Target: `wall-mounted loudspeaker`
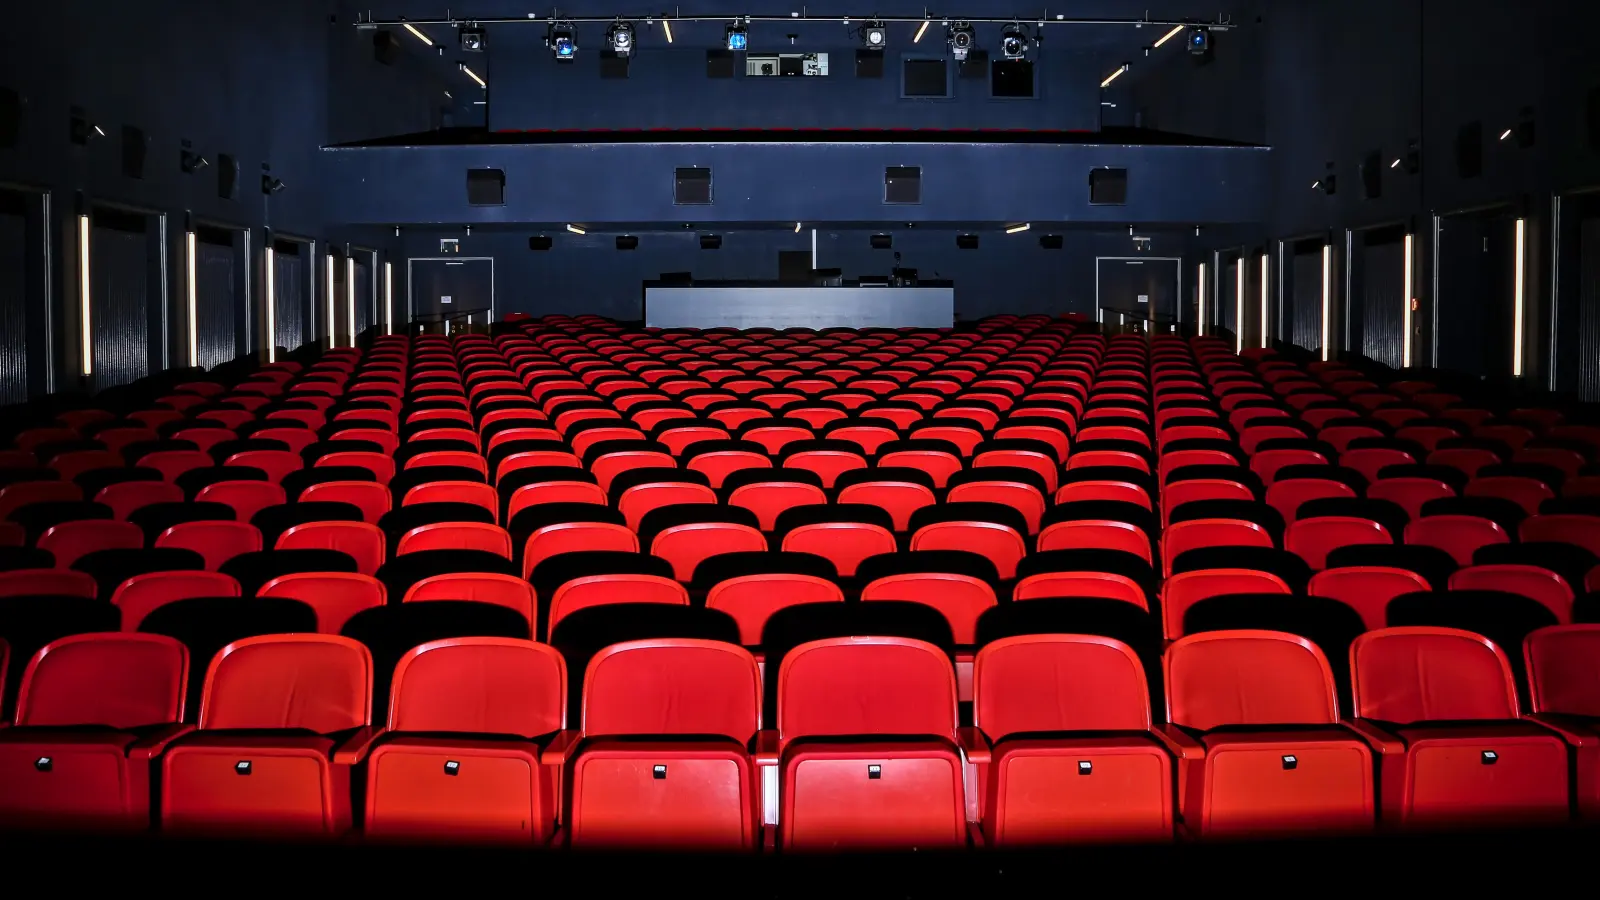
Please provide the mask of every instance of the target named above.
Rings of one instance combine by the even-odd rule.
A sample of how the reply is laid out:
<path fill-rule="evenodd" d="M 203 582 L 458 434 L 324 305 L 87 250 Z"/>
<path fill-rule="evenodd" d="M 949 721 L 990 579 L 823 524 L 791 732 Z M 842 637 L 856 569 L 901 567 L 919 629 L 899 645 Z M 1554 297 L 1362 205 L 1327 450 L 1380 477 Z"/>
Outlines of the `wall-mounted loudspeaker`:
<path fill-rule="evenodd" d="M 956 238 L 956 244 L 958 249 L 965 250 L 977 250 L 979 247 L 979 236 L 975 234 L 958 234 Z"/>
<path fill-rule="evenodd" d="M 530 251 L 547 251 L 551 249 L 553 245 L 553 240 L 550 236 L 544 235 L 537 235 L 529 238 L 528 245 Z"/>
<path fill-rule="evenodd" d="M 898 204 L 920 204 L 920 167 L 891 166 L 885 168 L 885 203 Z"/>
<path fill-rule="evenodd" d="M 391 66 L 399 59 L 400 49 L 399 37 L 393 32 L 382 28 L 373 33 L 373 48 L 375 61 L 382 65 Z"/>
<path fill-rule="evenodd" d="M 1363 195 L 1363 199 L 1372 200 L 1381 198 L 1383 189 L 1382 183 L 1383 171 L 1383 165 L 1380 152 L 1372 151 L 1364 157 L 1360 167 Z"/>
<path fill-rule="evenodd" d="M 869 239 L 872 249 L 892 249 L 892 235 L 888 234 L 872 234 Z"/>
<path fill-rule="evenodd" d="M 712 201 L 712 173 L 710 168 L 692 167 L 675 169 L 674 192 L 674 202 L 678 205 L 709 205 Z"/>
<path fill-rule="evenodd" d="M 505 175 L 502 169 L 468 169 L 466 176 L 467 199 L 470 206 L 504 206 Z"/>
<path fill-rule="evenodd" d="M 136 126 L 124 125 L 122 131 L 121 161 L 123 177 L 134 179 L 143 179 L 148 146 L 148 139 L 144 131 Z"/>
<path fill-rule="evenodd" d="M 1591 151 L 1600 154 L 1600 86 L 1587 91 L 1586 100 L 1586 118 L 1588 142 Z"/>
<path fill-rule="evenodd" d="M 708 78 L 733 78 L 736 70 L 736 59 L 733 52 L 723 49 L 712 49 L 706 51 L 706 74 Z"/>
<path fill-rule="evenodd" d="M 618 235 L 615 239 L 615 246 L 618 251 L 629 251 L 637 249 L 639 242 L 639 237 L 632 235 Z"/>
<path fill-rule="evenodd" d="M 1041 236 L 1039 240 L 1042 249 L 1051 250 L 1061 250 L 1064 246 L 1064 239 L 1062 235 L 1056 234 L 1047 234 Z"/>
<path fill-rule="evenodd" d="M 717 250 L 721 248 L 722 244 L 722 235 L 701 235 L 699 238 L 700 247 L 704 250 Z"/>
<path fill-rule="evenodd" d="M 237 200 L 239 172 L 239 163 L 233 155 L 224 153 L 218 155 L 217 170 L 217 189 L 219 198 L 229 200 Z"/>
<path fill-rule="evenodd" d="M 19 140 L 21 121 L 21 98 L 17 91 L 0 85 L 0 148 L 10 148 L 16 146 Z"/>
<path fill-rule="evenodd" d="M 1126 168 L 1095 168 L 1089 172 L 1090 205 L 1125 205 L 1127 198 L 1128 173 Z"/>
<path fill-rule="evenodd" d="M 855 73 L 857 78 L 880 79 L 884 76 L 884 51 L 880 49 L 857 49 L 855 60 Z"/>

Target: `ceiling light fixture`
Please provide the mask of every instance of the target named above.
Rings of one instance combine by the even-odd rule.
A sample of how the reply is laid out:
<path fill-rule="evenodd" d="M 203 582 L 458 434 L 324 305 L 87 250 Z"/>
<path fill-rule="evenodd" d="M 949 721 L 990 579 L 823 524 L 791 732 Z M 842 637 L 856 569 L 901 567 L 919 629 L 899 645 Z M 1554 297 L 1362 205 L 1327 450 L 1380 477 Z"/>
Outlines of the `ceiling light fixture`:
<path fill-rule="evenodd" d="M 1153 45 L 1154 48 L 1159 48 L 1183 31 L 1185 26 L 1181 25 L 1177 25 L 1170 30 Z"/>
<path fill-rule="evenodd" d="M 1130 70 L 1131 64 L 1125 63 L 1115 70 L 1102 81 L 1101 85 L 1102 89 L 1109 87 L 1114 81 L 1122 75 Z"/>
<path fill-rule="evenodd" d="M 925 19 L 917 31 L 913 39 L 913 43 L 920 42 L 932 21 Z"/>
<path fill-rule="evenodd" d="M 584 235 L 588 232 L 582 227 L 570 223 L 566 225 L 566 230 L 577 235 Z"/>
<path fill-rule="evenodd" d="M 486 89 L 487 87 L 485 80 L 475 73 L 473 70 L 463 63 L 459 63 L 459 69 L 482 88 Z"/>
<path fill-rule="evenodd" d="M 428 46 L 434 46 L 434 41 L 425 34 L 409 23 L 403 23 L 403 27 Z"/>
<path fill-rule="evenodd" d="M 1023 223 L 1010 226 L 1005 229 L 1006 234 L 1013 234 L 1028 231 L 1031 227 L 1031 223 Z"/>

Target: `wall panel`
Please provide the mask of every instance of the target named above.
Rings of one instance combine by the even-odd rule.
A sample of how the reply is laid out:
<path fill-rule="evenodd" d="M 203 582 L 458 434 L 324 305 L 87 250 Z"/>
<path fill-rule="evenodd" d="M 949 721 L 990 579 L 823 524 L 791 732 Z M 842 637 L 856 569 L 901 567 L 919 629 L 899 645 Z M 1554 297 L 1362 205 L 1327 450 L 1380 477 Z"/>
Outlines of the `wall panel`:
<path fill-rule="evenodd" d="M 197 281 L 198 365 L 208 369 L 233 359 L 237 354 L 241 320 L 238 261 L 238 255 L 233 242 L 233 233 L 222 233 L 212 236 L 203 234 L 197 242 Z"/>
<path fill-rule="evenodd" d="M 27 311 L 34 299 L 29 295 L 28 274 L 28 219 L 23 199 L 15 195 L 0 192 L 0 405 L 25 401 L 28 395 Z"/>
<path fill-rule="evenodd" d="M 102 224 L 108 216 L 96 213 L 91 238 L 91 341 L 94 364 L 92 386 L 97 390 L 134 381 L 150 373 L 151 337 L 149 328 L 151 239 L 146 230 L 130 230 L 134 222 L 148 226 L 145 217 L 116 216 L 114 224 Z"/>

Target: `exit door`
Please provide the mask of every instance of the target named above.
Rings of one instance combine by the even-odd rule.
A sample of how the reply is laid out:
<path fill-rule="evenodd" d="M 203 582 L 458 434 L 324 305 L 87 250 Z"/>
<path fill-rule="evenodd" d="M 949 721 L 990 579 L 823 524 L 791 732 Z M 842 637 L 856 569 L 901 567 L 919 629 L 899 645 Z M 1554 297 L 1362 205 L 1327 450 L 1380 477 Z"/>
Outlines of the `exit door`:
<path fill-rule="evenodd" d="M 1166 326 L 1177 320 L 1180 260 L 1176 258 L 1115 258 L 1099 257 L 1097 261 L 1097 301 L 1103 321 L 1114 323 L 1112 314 L 1119 314 L 1130 320 L 1138 320 Z"/>
<path fill-rule="evenodd" d="M 489 258 L 444 259 L 409 259 L 410 308 L 413 324 L 433 324 L 449 320 L 453 327 L 465 326 L 469 317 L 475 325 L 494 321 L 494 260 Z"/>

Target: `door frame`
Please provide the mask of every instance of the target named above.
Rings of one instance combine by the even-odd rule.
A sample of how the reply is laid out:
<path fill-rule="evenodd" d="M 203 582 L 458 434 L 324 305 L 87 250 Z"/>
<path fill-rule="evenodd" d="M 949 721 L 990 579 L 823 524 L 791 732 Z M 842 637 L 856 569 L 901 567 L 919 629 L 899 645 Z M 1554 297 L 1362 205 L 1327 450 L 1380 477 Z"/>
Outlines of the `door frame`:
<path fill-rule="evenodd" d="M 487 324 L 494 324 L 497 305 L 497 278 L 495 256 L 436 256 L 432 257 L 407 257 L 407 286 L 406 333 L 410 335 L 410 327 L 415 314 L 414 295 L 414 263 L 431 261 L 454 262 L 486 261 L 490 262 L 491 286 L 490 304 Z"/>
<path fill-rule="evenodd" d="M 29 349 L 25 363 L 28 370 L 24 386 L 25 396 L 32 397 L 57 391 L 56 350 L 56 300 L 55 245 L 56 227 L 53 221 L 53 191 L 38 185 L 0 180 L 0 190 L 21 195 L 37 206 L 32 211 L 38 215 L 39 234 L 35 235 L 40 242 L 42 257 L 36 261 L 38 270 L 28 272 L 25 276 L 36 282 L 42 302 L 35 303 L 36 309 L 24 309 L 25 346 Z M 42 354 L 42 359 L 35 357 L 35 353 Z"/>
<path fill-rule="evenodd" d="M 242 302 L 241 319 L 238 323 L 241 332 L 234 336 L 234 359 L 254 352 L 256 332 L 256 307 L 254 295 L 255 274 L 252 262 L 254 258 L 254 237 L 252 228 L 227 221 L 190 215 L 185 231 L 196 231 L 201 227 L 241 234 L 242 248 L 236 252 L 236 263 L 241 274 L 241 284 L 236 290 L 236 302 Z M 187 247 L 181 246 L 178 255 L 183 261 L 182 296 L 183 316 L 176 317 L 183 322 L 182 338 L 179 342 L 182 357 L 187 357 L 188 330 L 193 325 L 188 321 L 187 302 L 189 289 Z"/>
<path fill-rule="evenodd" d="M 1516 219 L 1518 210 L 1516 202 L 1508 200 L 1478 204 L 1450 210 L 1435 211 L 1431 217 L 1430 295 L 1429 300 L 1431 329 L 1429 366 L 1439 366 L 1439 319 L 1441 306 L 1440 287 L 1443 269 L 1441 255 L 1442 230 L 1446 219 L 1504 211 Z M 1531 223 L 1533 217 L 1527 216 Z"/>
<path fill-rule="evenodd" d="M 172 341 L 173 305 L 175 301 L 172 267 L 170 215 L 167 211 L 147 206 L 85 195 L 73 217 L 86 214 L 90 220 L 91 241 L 94 212 L 102 209 L 128 215 L 149 217 L 155 223 L 156 275 L 159 282 L 155 290 L 159 311 L 159 361 L 148 374 L 155 374 L 172 368 Z M 68 298 L 67 305 L 70 335 L 83 335 L 80 303 Z M 74 237 L 73 297 L 81 297 L 84 287 L 78 274 L 78 255 L 83 251 Z M 80 338 L 76 351 L 70 356 L 80 368 L 89 349 L 81 346 Z M 98 366 L 94 375 L 79 377 L 86 379 L 98 376 Z M 147 334 L 147 342 L 157 336 Z M 71 229 L 76 236 L 77 227 Z"/>
<path fill-rule="evenodd" d="M 1359 354 L 1359 349 L 1353 346 L 1353 318 L 1356 314 L 1357 300 L 1354 292 L 1355 282 L 1357 239 L 1371 232 L 1399 227 L 1413 237 L 1412 258 L 1406 262 L 1411 266 L 1413 295 L 1406 301 L 1419 300 L 1421 292 L 1418 279 L 1421 243 L 1413 220 L 1406 218 L 1390 218 L 1344 229 L 1343 260 L 1336 258 L 1335 266 L 1342 262 L 1342 272 L 1337 274 L 1340 282 L 1343 308 L 1341 312 L 1342 326 L 1341 348 L 1345 351 Z M 1412 342 L 1412 367 L 1418 367 L 1421 341 Z M 1361 262 L 1363 279 L 1366 275 L 1364 253 Z M 1406 317 L 1403 310 L 1401 321 L 1403 333 Z M 1366 333 L 1366 322 L 1362 321 L 1363 339 Z M 1412 317 L 1413 328 L 1421 319 Z M 1402 342 L 1408 337 L 1402 333 Z"/>
<path fill-rule="evenodd" d="M 299 234 L 268 229 L 262 246 L 261 265 L 265 266 L 265 249 L 279 242 L 291 243 L 302 247 L 301 256 L 306 261 L 303 285 L 306 307 L 303 311 L 305 317 L 301 323 L 300 343 L 294 348 L 286 348 L 286 353 L 292 353 L 308 344 L 320 341 L 317 331 L 318 265 L 318 240 Z M 276 292 L 273 299 L 274 325 L 273 333 L 268 334 L 265 322 L 266 303 L 262 302 L 260 330 L 265 339 L 258 348 L 270 356 L 276 345 L 277 300 Z"/>
<path fill-rule="evenodd" d="M 1179 256 L 1095 256 L 1095 285 L 1096 321 L 1103 324 L 1104 320 L 1103 315 L 1104 309 L 1101 303 L 1101 271 L 1100 266 L 1103 261 L 1144 262 L 1173 262 L 1176 269 L 1174 303 L 1174 321 L 1172 327 L 1174 331 L 1182 320 L 1183 294 L 1183 258 Z M 1119 313 L 1119 324 L 1125 322 L 1125 313 Z"/>

